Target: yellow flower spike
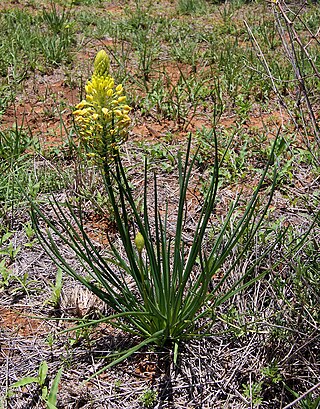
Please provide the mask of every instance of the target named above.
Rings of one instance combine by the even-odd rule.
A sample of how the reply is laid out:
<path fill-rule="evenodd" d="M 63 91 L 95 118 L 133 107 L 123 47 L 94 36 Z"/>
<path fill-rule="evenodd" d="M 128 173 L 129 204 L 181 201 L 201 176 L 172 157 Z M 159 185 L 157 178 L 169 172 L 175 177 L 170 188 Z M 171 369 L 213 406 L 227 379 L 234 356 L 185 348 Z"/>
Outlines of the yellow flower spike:
<path fill-rule="evenodd" d="M 87 81 L 85 89 L 86 91 L 86 99 L 82 101 L 75 107 L 74 116 L 79 134 L 80 143 L 85 147 L 86 151 L 103 160 L 106 160 L 108 156 L 113 157 L 115 152 L 119 150 L 119 145 L 126 140 L 128 132 L 127 130 L 131 121 L 128 114 L 131 109 L 126 103 L 126 96 L 122 95 L 124 91 L 122 84 L 115 85 L 114 79 L 109 73 L 110 62 L 106 53 L 102 51 L 97 54 L 94 64 L 94 70 L 91 79 Z"/>
<path fill-rule="evenodd" d="M 105 77 L 109 75 L 110 66 L 110 62 L 109 58 L 107 54 L 104 50 L 100 50 L 97 54 L 95 58 L 94 65 L 94 75 L 99 76 Z"/>

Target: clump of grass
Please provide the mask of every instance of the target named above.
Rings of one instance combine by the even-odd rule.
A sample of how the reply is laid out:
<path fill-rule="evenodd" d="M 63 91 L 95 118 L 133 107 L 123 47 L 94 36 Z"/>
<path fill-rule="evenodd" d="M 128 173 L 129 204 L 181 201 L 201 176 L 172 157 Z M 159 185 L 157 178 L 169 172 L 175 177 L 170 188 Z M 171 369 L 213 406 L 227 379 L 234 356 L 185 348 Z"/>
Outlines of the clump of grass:
<path fill-rule="evenodd" d="M 182 14 L 201 14 L 205 12 L 206 10 L 206 2 L 202 0 L 179 0 L 177 6 L 178 11 Z"/>

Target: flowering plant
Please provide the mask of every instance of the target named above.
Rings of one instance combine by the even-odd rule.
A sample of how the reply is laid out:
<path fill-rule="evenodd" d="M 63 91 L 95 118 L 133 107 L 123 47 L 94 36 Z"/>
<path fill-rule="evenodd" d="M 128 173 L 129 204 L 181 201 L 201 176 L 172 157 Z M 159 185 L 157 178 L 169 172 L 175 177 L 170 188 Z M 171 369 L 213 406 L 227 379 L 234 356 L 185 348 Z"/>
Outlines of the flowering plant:
<path fill-rule="evenodd" d="M 217 307 L 264 275 L 254 275 L 255 267 L 274 247 L 273 243 L 245 269 L 241 277 L 231 277 L 239 261 L 249 249 L 268 209 L 276 183 L 275 173 L 267 203 L 260 208 L 260 193 L 270 167 L 274 160 L 274 147 L 269 161 L 254 192 L 241 217 L 234 223 L 232 217 L 238 207 L 239 198 L 232 204 L 209 249 L 205 246 L 207 229 L 216 201 L 219 178 L 219 169 L 217 139 L 213 129 L 212 136 L 215 142 L 213 173 L 199 214 L 191 244 L 184 242 L 183 230 L 188 216 L 185 210 L 186 197 L 196 156 L 191 160 L 191 138 L 189 142 L 184 162 L 178 154 L 179 200 L 174 235 L 170 234 L 168 227 L 168 209 L 163 217 L 159 211 L 157 179 L 154 175 L 153 216 L 148 213 L 147 187 L 148 183 L 147 170 L 145 165 L 143 214 L 139 211 L 117 147 L 126 137 L 130 119 L 128 115 L 130 109 L 125 103 L 122 86 L 116 86 L 109 72 L 109 60 L 104 52 L 99 52 L 95 60 L 93 77 L 86 85 L 87 99 L 81 102 L 74 113 L 79 127 L 80 139 L 90 154 L 99 158 L 106 191 L 111 204 L 122 245 L 121 250 L 111 243 L 107 256 L 100 252 L 85 231 L 81 209 L 68 202 L 62 205 L 54 199 L 54 210 L 57 219 L 53 222 L 33 203 L 32 212 L 33 222 L 41 243 L 58 266 L 83 284 L 116 312 L 112 315 L 81 326 L 108 320 L 112 325 L 142 338 L 141 343 L 125 352 L 111 364 L 118 362 L 148 343 L 173 347 L 176 352 L 181 340 L 203 335 L 214 322 L 213 316 Z M 81 275 L 64 256 L 52 233 L 74 252 L 88 276 Z M 222 274 L 218 274 L 228 256 L 232 254 L 241 241 L 241 250 Z M 46 233 L 39 227 L 39 218 L 45 221 L 49 228 Z M 232 279 L 232 285 L 221 292 L 222 286 L 228 278 Z M 219 277 L 218 281 L 212 281 L 215 276 Z M 67 217 L 66 208 L 70 211 Z"/>
<path fill-rule="evenodd" d="M 126 103 L 123 86 L 120 84 L 116 86 L 113 77 L 109 74 L 110 64 L 108 56 L 103 49 L 97 53 L 94 64 L 94 69 L 92 77 L 85 86 L 86 98 L 77 105 L 73 114 L 77 125 L 81 143 L 90 156 L 102 159 L 103 161 L 113 156 L 118 147 L 127 137 L 127 131 L 130 124 L 131 120 L 128 114 L 131 109 Z"/>

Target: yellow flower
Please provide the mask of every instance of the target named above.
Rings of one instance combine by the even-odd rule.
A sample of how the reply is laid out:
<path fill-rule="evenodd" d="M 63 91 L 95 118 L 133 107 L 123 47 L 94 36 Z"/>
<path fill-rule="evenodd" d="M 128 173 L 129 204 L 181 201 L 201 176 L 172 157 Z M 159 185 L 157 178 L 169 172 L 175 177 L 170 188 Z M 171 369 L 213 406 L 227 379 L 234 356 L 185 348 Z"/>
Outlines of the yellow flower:
<path fill-rule="evenodd" d="M 86 94 L 86 99 L 80 102 L 73 113 L 79 132 L 80 142 L 91 155 L 102 158 L 104 160 L 112 156 L 122 142 L 127 138 L 128 130 L 131 120 L 128 114 L 131 109 L 125 102 L 126 98 L 122 84 L 115 85 L 114 78 L 109 74 L 110 64 L 108 56 L 102 49 L 97 55 L 94 62 L 94 70 L 91 79 L 87 81 L 85 88 Z"/>

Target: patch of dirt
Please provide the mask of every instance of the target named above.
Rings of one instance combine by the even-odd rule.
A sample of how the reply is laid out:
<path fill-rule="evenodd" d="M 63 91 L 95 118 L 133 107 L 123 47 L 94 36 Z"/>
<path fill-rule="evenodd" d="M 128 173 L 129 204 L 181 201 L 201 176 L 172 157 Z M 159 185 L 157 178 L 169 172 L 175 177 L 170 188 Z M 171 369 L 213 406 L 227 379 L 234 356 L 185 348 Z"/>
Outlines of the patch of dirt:
<path fill-rule="evenodd" d="M 39 335 L 42 334 L 46 334 L 48 330 L 46 326 L 45 322 L 40 320 L 31 318 L 27 316 L 27 312 L 24 310 L 19 311 L 15 309 L 0 306 L 0 326 L 4 329 L 10 330 L 11 333 L 16 336 L 30 337 L 34 337 L 35 333 Z"/>
<path fill-rule="evenodd" d="M 24 11 L 27 11 L 31 13 L 35 12 L 37 8 L 34 4 L 35 3 L 25 0 L 24 1 L 18 0 L 2 0 L 0 4 L 0 11 L 3 11 L 16 9 Z M 46 2 L 39 2 L 39 7 L 40 5 L 44 6 Z"/>
<path fill-rule="evenodd" d="M 47 147 L 58 145 L 62 143 L 67 139 L 68 129 L 70 129 L 72 118 L 72 108 L 79 100 L 79 90 L 71 87 L 66 84 L 63 73 L 58 69 L 51 75 L 42 76 L 37 75 L 25 84 L 23 93 L 16 97 L 15 101 L 12 105 L 8 107 L 1 120 L 3 128 L 11 128 L 16 124 L 30 130 L 31 134 Z"/>
<path fill-rule="evenodd" d="M 102 216 L 98 214 L 93 214 L 87 218 L 85 227 L 86 233 L 89 237 L 101 245 L 109 245 L 109 237 L 114 235 L 115 231 L 115 227 L 113 223 L 106 217 Z"/>

